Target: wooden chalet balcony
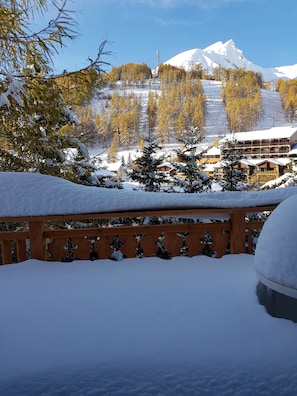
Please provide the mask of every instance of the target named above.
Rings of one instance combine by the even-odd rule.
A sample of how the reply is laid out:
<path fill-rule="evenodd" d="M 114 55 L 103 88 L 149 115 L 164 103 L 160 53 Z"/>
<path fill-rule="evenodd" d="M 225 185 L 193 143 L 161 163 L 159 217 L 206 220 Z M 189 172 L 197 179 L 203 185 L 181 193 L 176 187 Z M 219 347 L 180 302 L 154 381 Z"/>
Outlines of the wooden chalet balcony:
<path fill-rule="evenodd" d="M 93 241 L 93 248 L 97 251 L 99 260 L 109 258 L 113 252 L 112 243 L 117 236 L 123 245 L 120 250 L 127 257 L 136 257 L 137 235 L 143 236 L 139 242 L 146 258 L 156 254 L 158 247 L 155 242 L 164 234 L 163 247 L 174 257 L 188 250 L 188 256 L 200 255 L 206 245 L 201 242 L 207 232 L 213 241 L 209 247 L 216 252 L 215 257 L 219 258 L 227 253 L 235 254 L 244 253 L 253 253 L 253 230 L 261 230 L 263 222 L 246 220 L 248 215 L 273 210 L 277 205 L 268 205 L 267 206 L 232 208 L 207 208 L 133 211 L 45 216 L 7 217 L 0 217 L 0 222 L 7 225 L 17 223 L 23 226 L 15 231 L 0 231 L 1 253 L 1 264 L 7 264 L 24 261 L 29 258 L 40 260 L 64 261 L 70 242 L 77 247 L 73 252 L 77 259 L 90 260 L 91 240 Z M 141 220 L 149 218 L 163 219 L 160 224 L 153 224 L 147 225 Z M 57 227 L 57 223 L 67 225 L 64 229 Z M 129 219 L 129 226 L 125 221 Z"/>
<path fill-rule="evenodd" d="M 205 254 L 219 258 L 226 254 L 253 253 L 253 236 L 257 234 L 264 224 L 256 214 L 273 211 L 277 205 L 289 197 L 297 193 L 297 186 L 265 191 L 249 192 L 217 192 L 196 194 L 174 193 L 135 192 L 123 189 L 119 190 L 78 185 L 60 178 L 34 173 L 0 172 L 0 203 L 0 264 L 7 264 L 19 262 L 29 259 L 56 261 L 70 261 L 77 258 L 82 260 L 115 258 L 116 251 L 129 258 L 141 256 L 150 257 L 165 252 L 171 257 L 182 255 L 194 256 Z"/>

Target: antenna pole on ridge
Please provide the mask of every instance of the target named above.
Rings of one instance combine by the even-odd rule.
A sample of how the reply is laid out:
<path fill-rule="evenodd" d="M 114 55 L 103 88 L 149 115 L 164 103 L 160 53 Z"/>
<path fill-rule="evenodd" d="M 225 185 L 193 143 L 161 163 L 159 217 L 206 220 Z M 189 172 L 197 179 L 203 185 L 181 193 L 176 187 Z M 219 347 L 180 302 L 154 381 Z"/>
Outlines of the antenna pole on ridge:
<path fill-rule="evenodd" d="M 157 66 L 159 66 L 160 62 L 160 54 L 159 50 L 156 51 L 157 61 Z"/>

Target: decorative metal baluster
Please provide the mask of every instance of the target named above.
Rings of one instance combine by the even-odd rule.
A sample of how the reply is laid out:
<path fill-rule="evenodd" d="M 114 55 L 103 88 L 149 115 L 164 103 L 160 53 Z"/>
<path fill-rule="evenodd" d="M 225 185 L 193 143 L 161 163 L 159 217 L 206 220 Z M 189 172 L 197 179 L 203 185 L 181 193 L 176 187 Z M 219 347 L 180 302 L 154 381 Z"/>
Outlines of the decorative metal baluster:
<path fill-rule="evenodd" d="M 217 252 L 211 249 L 210 246 L 214 241 L 214 240 L 206 230 L 204 233 L 204 236 L 200 239 L 200 243 L 203 244 L 204 244 L 204 246 L 203 250 L 199 252 L 199 255 L 205 255 L 211 257 L 215 257 L 217 253 Z"/>
<path fill-rule="evenodd" d="M 91 247 L 89 257 L 90 261 L 94 261 L 98 259 L 99 257 L 98 253 L 95 246 L 95 242 L 101 239 L 100 238 L 99 236 L 91 236 L 89 237 L 85 237 L 85 239 L 86 239 L 91 243 Z"/>
<path fill-rule="evenodd" d="M 139 258 L 143 258 L 144 256 L 144 251 L 140 243 L 140 240 L 147 234 L 133 234 L 133 237 L 136 238 L 137 244 L 135 251 L 135 257 Z"/>
<path fill-rule="evenodd" d="M 172 254 L 168 252 L 165 248 L 165 234 L 163 233 L 161 233 L 158 238 L 156 242 L 155 240 L 155 243 L 158 247 L 158 249 L 154 256 L 164 259 L 170 259 L 172 258 Z"/>
<path fill-rule="evenodd" d="M 225 250 L 225 254 L 230 254 L 230 249 L 231 251 L 230 244 L 230 231 L 228 230 L 227 230 L 223 231 L 223 233 L 224 235 L 228 235 L 228 242 Z"/>
<path fill-rule="evenodd" d="M 110 259 L 116 261 L 121 261 L 125 258 L 126 258 L 123 254 L 120 249 L 124 246 L 124 243 L 121 242 L 118 235 L 115 235 L 111 244 L 110 245 L 110 246 L 113 250 L 113 252 L 109 258 Z"/>
<path fill-rule="evenodd" d="M 77 245 L 74 245 L 71 238 L 69 238 L 67 242 L 64 246 L 64 248 L 67 252 L 67 254 L 60 260 L 63 262 L 71 262 L 78 259 L 74 254 L 73 252 L 77 249 Z"/>
<path fill-rule="evenodd" d="M 187 244 L 186 243 L 186 238 L 189 234 L 190 236 L 190 232 L 178 232 L 177 235 L 178 236 L 182 238 L 182 245 L 180 249 L 180 256 L 182 256 L 187 257 L 189 254 L 189 248 Z"/>
<path fill-rule="evenodd" d="M 47 261 L 52 261 L 52 257 L 50 252 L 49 251 L 49 244 L 53 242 L 53 238 L 47 238 L 46 241 L 46 249 Z"/>

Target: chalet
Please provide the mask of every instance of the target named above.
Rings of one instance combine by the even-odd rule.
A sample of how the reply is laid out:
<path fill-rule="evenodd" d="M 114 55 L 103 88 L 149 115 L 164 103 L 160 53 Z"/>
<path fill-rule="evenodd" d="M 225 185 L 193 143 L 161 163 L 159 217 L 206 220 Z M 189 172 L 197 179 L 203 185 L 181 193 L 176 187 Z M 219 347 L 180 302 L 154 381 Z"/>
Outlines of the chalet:
<path fill-rule="evenodd" d="M 203 154 L 203 157 L 200 162 L 203 166 L 203 170 L 209 177 L 213 177 L 214 175 L 215 168 L 215 164 L 219 162 L 220 160 L 220 156 L 221 152 L 220 147 L 214 146 L 211 147 L 211 148 L 207 150 L 207 152 Z"/>
<path fill-rule="evenodd" d="M 289 125 L 291 126 L 274 127 L 270 129 L 230 134 L 224 137 L 220 142 L 221 149 L 227 148 L 227 142 L 231 140 L 235 140 L 235 150 L 238 150 L 238 154 L 244 157 L 234 167 L 246 168 L 247 181 L 261 185 L 266 182 L 277 178 L 290 171 L 293 158 L 297 156 L 297 126 Z M 222 173 L 221 165 L 217 162 L 214 172 L 215 176 L 219 178 Z"/>
<path fill-rule="evenodd" d="M 221 152 L 220 147 L 214 146 L 212 146 L 203 156 L 203 158 L 207 161 L 205 161 L 206 163 L 211 164 L 218 162 L 220 159 L 220 154 Z"/>
<path fill-rule="evenodd" d="M 157 166 L 158 171 L 163 172 L 168 176 L 172 176 L 176 174 L 176 168 L 170 163 L 165 162 Z"/>
<path fill-rule="evenodd" d="M 289 158 L 270 158 L 266 159 L 262 159 L 254 161 L 255 162 L 255 166 L 253 174 L 251 174 L 249 178 L 249 182 L 254 183 L 258 185 L 262 185 L 268 181 L 276 179 L 290 171 L 290 169 L 292 162 Z"/>
<path fill-rule="evenodd" d="M 241 159 L 234 165 L 234 169 L 242 169 L 242 168 L 246 169 L 246 182 L 258 185 L 262 185 L 268 181 L 273 180 L 281 176 L 290 171 L 292 160 L 288 158 L 265 158 L 261 159 Z M 219 179 L 223 176 L 221 163 L 219 161 L 214 167 L 214 173 L 215 177 Z"/>
<path fill-rule="evenodd" d="M 256 173 L 256 166 L 255 161 L 252 160 L 242 159 L 240 160 L 239 160 L 233 165 L 234 169 L 245 169 L 246 182 L 247 181 L 248 183 L 250 177 L 255 173 Z M 222 179 L 224 176 L 222 162 L 220 161 L 221 162 L 217 162 L 214 166 L 214 175 L 216 179 Z"/>

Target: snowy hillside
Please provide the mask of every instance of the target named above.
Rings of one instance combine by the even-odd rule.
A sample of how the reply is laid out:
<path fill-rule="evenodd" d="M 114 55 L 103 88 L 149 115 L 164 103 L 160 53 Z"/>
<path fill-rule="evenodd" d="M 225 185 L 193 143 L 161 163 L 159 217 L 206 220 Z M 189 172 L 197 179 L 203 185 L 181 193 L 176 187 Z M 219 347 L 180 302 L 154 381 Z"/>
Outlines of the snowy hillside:
<path fill-rule="evenodd" d="M 205 138 L 205 142 L 211 144 L 217 139 L 220 139 L 229 133 L 225 109 L 221 96 L 221 82 L 206 80 L 201 80 L 203 88 L 206 98 L 206 117 Z M 263 104 L 263 108 L 261 117 L 255 128 L 257 130 L 268 129 L 274 126 L 280 126 L 287 125 L 288 123 L 284 116 L 279 93 L 274 91 L 272 86 L 272 90 L 262 90 L 261 92 Z M 153 84 L 142 87 L 137 86 L 125 87 L 125 89 L 121 89 L 119 85 L 118 93 L 122 95 L 133 91 L 137 96 L 141 96 L 142 106 L 142 113 L 140 127 L 141 128 L 140 133 L 146 135 L 147 131 L 147 110 L 148 95 L 150 91 L 159 92 L 159 86 L 156 80 Z M 100 99 L 95 99 L 91 105 L 98 112 L 100 108 Z"/>
<path fill-rule="evenodd" d="M 219 139 L 229 133 L 225 109 L 220 93 L 221 91 L 221 82 L 214 81 L 202 80 L 203 89 L 206 96 L 206 123 L 205 134 L 207 143 L 213 143 L 215 139 Z M 259 121 L 255 128 L 257 130 L 267 129 L 276 126 L 281 126 L 288 125 L 288 122 L 285 118 L 282 108 L 281 99 L 279 93 L 272 90 L 266 90 L 262 89 L 261 91 L 263 106 L 262 113 Z"/>
<path fill-rule="evenodd" d="M 185 51 L 175 56 L 163 63 L 168 64 L 188 70 L 196 64 L 200 64 L 211 74 L 214 68 L 220 66 L 226 68 L 241 68 L 261 73 L 265 81 L 280 79 L 291 79 L 297 77 L 297 64 L 289 66 L 283 66 L 272 68 L 264 68 L 253 63 L 245 58 L 242 51 L 236 48 L 236 46 L 233 40 L 229 40 L 224 43 L 219 41 L 203 49 L 193 49 Z"/>
<path fill-rule="evenodd" d="M 225 108 L 221 96 L 221 81 L 201 80 L 204 93 L 206 97 L 206 110 L 205 137 L 203 143 L 207 146 L 214 144 L 216 140 L 220 140 L 229 133 Z M 281 102 L 280 94 L 275 91 L 274 84 L 271 84 L 271 90 L 262 89 L 261 92 L 263 106 L 261 116 L 254 130 L 260 130 L 269 129 L 275 126 L 281 126 L 290 125 L 284 115 Z M 149 92 L 161 93 L 159 81 L 156 78 L 151 81 L 147 81 L 147 84 L 126 86 L 122 86 L 119 82 L 116 89 L 119 95 L 128 95 L 131 91 L 136 95 L 141 97 L 141 106 L 140 135 L 147 135 L 148 131 L 148 122 L 147 105 Z M 104 148 L 96 146 L 88 148 L 92 157 L 99 156 L 102 161 L 101 166 L 107 167 L 110 171 L 117 171 L 123 157 L 127 162 L 130 155 L 134 159 L 139 146 L 131 146 L 123 150 L 119 148 L 118 163 L 107 163 L 107 159 L 108 147 Z M 106 97 L 110 96 L 113 92 L 113 88 L 105 88 L 101 95 L 93 100 L 91 105 L 95 112 L 100 112 L 102 105 L 101 101 L 106 101 Z M 177 147 L 177 142 L 172 142 L 163 147 L 163 151 L 169 153 Z"/>

